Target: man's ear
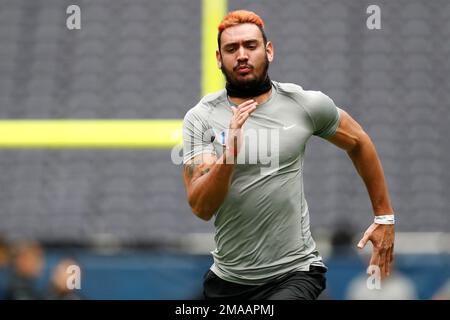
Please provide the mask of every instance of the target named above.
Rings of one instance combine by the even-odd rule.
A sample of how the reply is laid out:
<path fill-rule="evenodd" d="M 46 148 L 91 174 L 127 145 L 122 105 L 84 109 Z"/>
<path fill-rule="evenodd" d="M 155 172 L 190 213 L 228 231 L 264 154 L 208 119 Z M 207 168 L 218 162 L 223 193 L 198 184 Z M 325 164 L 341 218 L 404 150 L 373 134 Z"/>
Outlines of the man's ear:
<path fill-rule="evenodd" d="M 216 50 L 216 59 L 218 68 L 221 69 L 222 66 L 221 57 L 219 50 Z"/>
<path fill-rule="evenodd" d="M 266 45 L 266 52 L 269 62 L 272 62 L 274 57 L 274 52 L 273 45 L 271 41 L 268 41 Z"/>

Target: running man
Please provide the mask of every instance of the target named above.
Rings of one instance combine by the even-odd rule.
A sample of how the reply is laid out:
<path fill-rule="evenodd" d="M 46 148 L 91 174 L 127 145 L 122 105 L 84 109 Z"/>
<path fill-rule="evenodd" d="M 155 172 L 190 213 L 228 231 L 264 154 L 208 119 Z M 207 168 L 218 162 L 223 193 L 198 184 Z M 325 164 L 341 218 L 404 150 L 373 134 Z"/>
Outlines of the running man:
<path fill-rule="evenodd" d="M 319 136 L 346 151 L 367 188 L 375 218 L 357 246 L 363 248 L 369 240 L 374 245 L 370 265 L 379 266 L 382 278 L 388 275 L 393 258 L 394 234 L 394 217 L 381 164 L 370 138 L 356 121 L 322 92 L 306 90 L 295 84 L 272 81 L 268 74 L 269 65 L 274 59 L 273 44 L 267 40 L 262 19 L 252 11 L 238 10 L 225 16 L 218 28 L 217 64 L 226 78 L 226 89 L 207 95 L 185 115 L 183 123 L 184 182 L 188 202 L 194 214 L 207 222 L 214 216 L 216 249 L 212 252 L 214 263 L 204 277 L 204 294 L 207 299 L 316 299 L 326 286 L 326 268 L 318 252 L 310 231 L 308 206 L 303 191 L 303 161 L 306 142 L 313 135 Z M 261 144 L 246 140 L 246 132 L 256 132 L 260 141 L 265 138 L 276 154 L 277 166 L 263 170 Z M 276 131 L 276 135 L 262 134 Z M 251 155 L 257 162 L 250 162 Z"/>

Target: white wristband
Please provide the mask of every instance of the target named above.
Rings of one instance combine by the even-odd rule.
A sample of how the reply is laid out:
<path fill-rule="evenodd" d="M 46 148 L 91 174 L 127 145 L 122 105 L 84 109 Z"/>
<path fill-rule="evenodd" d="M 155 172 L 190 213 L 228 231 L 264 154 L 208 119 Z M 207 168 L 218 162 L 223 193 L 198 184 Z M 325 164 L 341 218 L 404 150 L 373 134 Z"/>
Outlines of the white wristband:
<path fill-rule="evenodd" d="M 392 224 L 392 225 L 395 224 L 395 218 L 393 214 L 391 215 L 385 215 L 375 216 L 374 221 L 374 223 L 379 224 L 389 225 Z"/>

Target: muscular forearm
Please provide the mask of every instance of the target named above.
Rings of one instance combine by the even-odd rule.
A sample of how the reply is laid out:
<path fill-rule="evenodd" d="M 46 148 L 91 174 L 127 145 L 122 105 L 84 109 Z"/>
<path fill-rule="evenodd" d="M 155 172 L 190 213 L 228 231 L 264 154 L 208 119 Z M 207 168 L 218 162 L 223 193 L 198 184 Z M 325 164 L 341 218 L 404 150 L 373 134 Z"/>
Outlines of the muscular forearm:
<path fill-rule="evenodd" d="M 231 177 L 235 164 L 224 164 L 224 154 L 211 166 L 206 169 L 204 174 L 200 176 L 192 182 L 189 195 L 188 196 L 190 205 L 194 213 L 199 217 L 205 220 L 210 220 L 213 215 L 223 202 L 228 192 L 231 181 Z"/>
<path fill-rule="evenodd" d="M 382 166 L 374 145 L 369 137 L 365 133 L 360 139 L 357 145 L 351 150 L 347 152 L 355 167 L 365 184 L 369 194 L 374 212 L 376 215 L 393 213 L 389 197 L 386 183 Z"/>

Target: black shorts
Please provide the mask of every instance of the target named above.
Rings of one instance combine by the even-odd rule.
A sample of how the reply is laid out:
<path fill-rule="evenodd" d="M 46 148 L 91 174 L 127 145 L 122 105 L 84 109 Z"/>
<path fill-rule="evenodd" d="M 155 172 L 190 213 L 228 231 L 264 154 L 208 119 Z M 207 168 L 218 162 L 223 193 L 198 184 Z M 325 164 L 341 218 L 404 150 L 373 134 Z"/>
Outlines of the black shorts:
<path fill-rule="evenodd" d="M 310 271 L 298 271 L 289 273 L 282 277 L 268 282 L 262 285 L 244 285 L 226 281 L 220 278 L 210 270 L 204 275 L 203 288 L 203 292 L 205 299 L 210 300 L 219 299 L 242 300 L 315 300 L 326 287 L 326 268 L 318 266 L 310 266 Z"/>

